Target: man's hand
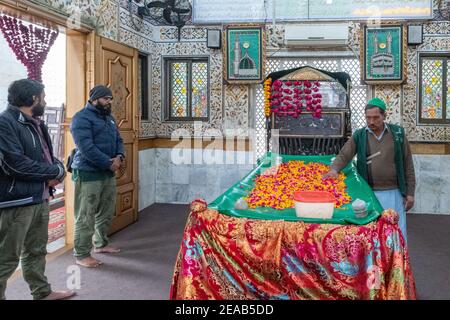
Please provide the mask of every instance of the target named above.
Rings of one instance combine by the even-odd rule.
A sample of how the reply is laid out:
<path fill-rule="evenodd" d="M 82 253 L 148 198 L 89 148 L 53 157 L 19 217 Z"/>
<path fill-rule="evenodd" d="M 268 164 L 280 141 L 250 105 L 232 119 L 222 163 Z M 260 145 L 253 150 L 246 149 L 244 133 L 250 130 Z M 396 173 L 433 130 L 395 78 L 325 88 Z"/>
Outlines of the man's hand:
<path fill-rule="evenodd" d="M 337 179 L 338 179 L 339 175 L 337 171 L 333 169 L 332 169 L 324 175 L 323 176 L 323 180 L 328 178 Z"/>
<path fill-rule="evenodd" d="M 110 170 L 114 172 L 115 172 L 120 168 L 121 164 L 121 162 L 120 157 L 116 157 L 111 159 L 112 161 L 112 165 L 111 163 Z"/>
<path fill-rule="evenodd" d="M 55 187 L 62 182 L 63 181 L 61 181 L 54 179 L 52 180 L 50 180 L 47 182 L 49 187 Z"/>
<path fill-rule="evenodd" d="M 415 197 L 407 195 L 409 196 L 406 196 L 406 198 L 404 198 L 404 203 L 405 211 L 409 211 L 414 205 L 414 198 Z"/>
<path fill-rule="evenodd" d="M 120 169 L 122 169 L 126 166 L 125 165 L 124 157 L 120 155 L 116 156 L 116 158 L 118 158 L 120 162 Z"/>

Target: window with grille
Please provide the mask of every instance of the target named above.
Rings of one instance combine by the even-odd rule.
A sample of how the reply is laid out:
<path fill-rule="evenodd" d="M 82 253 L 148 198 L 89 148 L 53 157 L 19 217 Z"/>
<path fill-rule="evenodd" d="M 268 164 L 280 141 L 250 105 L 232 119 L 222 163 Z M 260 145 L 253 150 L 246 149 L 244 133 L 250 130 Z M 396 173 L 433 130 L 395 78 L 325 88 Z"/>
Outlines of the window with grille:
<path fill-rule="evenodd" d="M 450 74 L 449 70 L 450 64 L 450 53 L 444 55 L 440 54 L 421 54 L 419 57 L 419 115 L 419 123 L 428 124 L 450 124 Z"/>
<path fill-rule="evenodd" d="M 209 117 L 209 64 L 207 58 L 194 58 L 184 59 L 165 58 L 165 77 L 166 81 L 165 86 L 166 97 L 165 102 L 165 121 L 192 121 L 196 120 L 203 121 L 207 121 Z"/>
<path fill-rule="evenodd" d="M 320 58 L 282 57 L 266 58 L 266 75 L 272 72 L 289 69 L 307 65 L 330 72 L 337 72 L 342 71 L 347 73 L 351 76 L 352 84 L 350 98 L 351 117 L 352 129 L 353 131 L 366 125 L 364 109 L 367 101 L 368 91 L 368 86 L 361 84 L 360 63 L 358 59 L 349 57 L 337 58 Z M 255 146 L 256 156 L 260 157 L 267 151 L 266 144 L 266 119 L 264 113 L 264 97 L 263 86 L 259 85 L 256 89 L 255 96 L 256 105 L 255 116 L 255 129 L 256 133 Z"/>

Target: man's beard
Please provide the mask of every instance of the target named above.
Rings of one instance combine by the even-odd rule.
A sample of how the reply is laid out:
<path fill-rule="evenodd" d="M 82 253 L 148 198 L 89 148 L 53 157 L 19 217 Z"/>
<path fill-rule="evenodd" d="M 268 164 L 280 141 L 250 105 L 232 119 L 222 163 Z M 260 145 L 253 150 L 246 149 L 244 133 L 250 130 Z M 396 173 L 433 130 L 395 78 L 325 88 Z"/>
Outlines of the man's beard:
<path fill-rule="evenodd" d="M 40 104 L 37 105 L 32 108 L 32 113 L 33 117 L 39 117 L 43 115 L 44 115 L 45 110 L 45 106 L 43 106 Z"/>
<path fill-rule="evenodd" d="M 99 110 L 101 114 L 106 115 L 111 115 L 112 109 L 112 107 L 110 103 L 103 105 L 100 103 L 96 106 L 98 110 Z"/>

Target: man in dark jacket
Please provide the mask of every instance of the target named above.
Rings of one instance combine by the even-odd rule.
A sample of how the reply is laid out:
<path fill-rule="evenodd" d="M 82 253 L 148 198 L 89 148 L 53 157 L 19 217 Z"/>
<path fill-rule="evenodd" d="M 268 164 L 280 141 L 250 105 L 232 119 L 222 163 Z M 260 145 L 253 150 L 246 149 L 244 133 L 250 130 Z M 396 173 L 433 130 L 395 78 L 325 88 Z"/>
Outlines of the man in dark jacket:
<path fill-rule="evenodd" d="M 44 114 L 45 100 L 44 86 L 39 82 L 27 79 L 14 81 L 10 86 L 8 92 L 8 108 L 0 116 L 0 300 L 5 298 L 5 293 L 7 281 L 17 268 L 20 260 L 24 279 L 29 285 L 34 299 L 60 299 L 67 298 L 73 295 L 72 291 L 53 292 L 44 274 L 46 262 L 45 257 L 47 253 L 46 248 L 48 237 L 49 209 L 49 200 L 55 186 L 64 180 L 65 175 L 64 166 L 53 155 L 52 146 L 46 125 L 37 118 Z"/>
<path fill-rule="evenodd" d="M 119 252 L 119 249 L 109 245 L 107 235 L 116 207 L 116 182 L 115 173 L 122 165 L 125 155 L 123 142 L 117 125 L 111 114 L 112 91 L 107 87 L 100 85 L 94 87 L 90 92 L 90 98 L 84 109 L 78 112 L 74 117 L 71 124 L 71 132 L 75 141 L 77 148 L 72 165 L 73 174 L 72 178 L 75 182 L 75 217 L 74 254 L 77 264 L 86 267 L 97 267 L 102 263 L 91 256 L 92 244 L 93 239 L 95 253 L 112 253 Z"/>

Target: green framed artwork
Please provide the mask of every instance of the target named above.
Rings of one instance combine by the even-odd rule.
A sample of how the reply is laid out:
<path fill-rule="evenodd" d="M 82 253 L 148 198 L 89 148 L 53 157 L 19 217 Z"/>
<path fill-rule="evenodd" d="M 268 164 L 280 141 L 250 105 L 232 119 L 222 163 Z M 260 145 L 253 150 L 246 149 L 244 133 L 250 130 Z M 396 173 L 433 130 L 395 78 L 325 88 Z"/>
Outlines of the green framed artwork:
<path fill-rule="evenodd" d="M 366 25 L 362 28 L 361 37 L 361 65 L 363 77 L 363 81 L 367 84 L 382 84 L 386 83 L 395 84 L 399 84 L 404 82 L 406 73 L 406 49 L 407 45 L 406 28 L 400 24 L 388 24 L 374 27 Z"/>
<path fill-rule="evenodd" d="M 264 75 L 265 41 L 265 37 L 264 26 L 252 24 L 250 25 L 228 25 L 224 27 L 223 48 L 225 66 L 224 67 L 224 78 L 227 83 L 236 84 L 262 83 Z"/>

